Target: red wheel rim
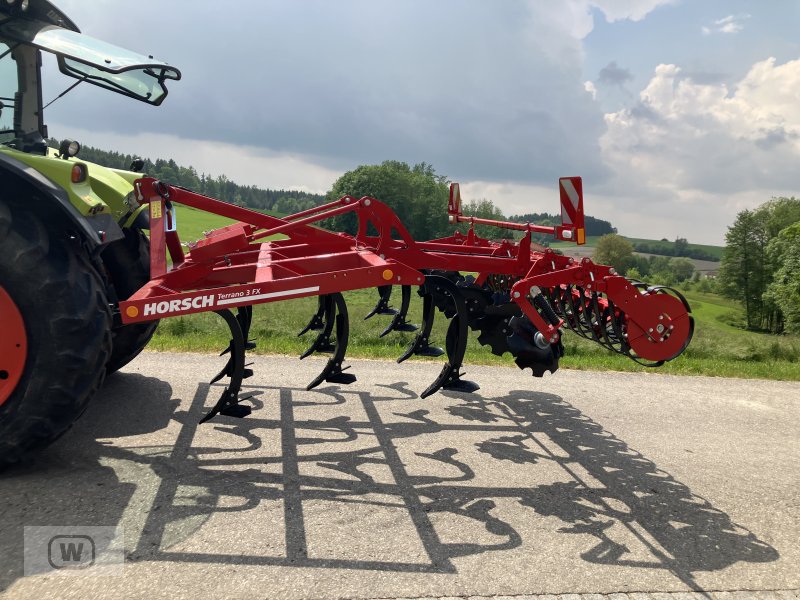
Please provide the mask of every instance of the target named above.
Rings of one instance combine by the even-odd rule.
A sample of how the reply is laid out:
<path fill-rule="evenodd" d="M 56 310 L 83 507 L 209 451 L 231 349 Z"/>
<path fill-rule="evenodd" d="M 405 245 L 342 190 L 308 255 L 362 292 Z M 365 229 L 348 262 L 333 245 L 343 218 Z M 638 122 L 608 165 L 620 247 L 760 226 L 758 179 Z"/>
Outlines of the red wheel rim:
<path fill-rule="evenodd" d="M 13 300 L 1 286 L 0 288 L 0 405 L 7 401 L 16 387 L 23 374 L 27 353 L 27 337 L 22 316 Z"/>

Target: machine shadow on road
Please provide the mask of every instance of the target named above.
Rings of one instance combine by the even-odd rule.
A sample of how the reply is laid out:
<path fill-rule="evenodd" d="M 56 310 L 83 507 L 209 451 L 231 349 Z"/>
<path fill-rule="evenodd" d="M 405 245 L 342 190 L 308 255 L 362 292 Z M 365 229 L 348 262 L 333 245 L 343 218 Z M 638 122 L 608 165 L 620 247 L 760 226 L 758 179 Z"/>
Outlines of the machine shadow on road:
<path fill-rule="evenodd" d="M 3 556 L 20 555 L 22 525 L 59 523 L 124 526 L 128 560 L 461 574 L 468 564 L 460 560 L 490 552 L 507 552 L 507 559 L 528 566 L 545 540 L 534 538 L 550 527 L 554 535 L 580 536 L 584 548 L 579 557 L 590 564 L 665 570 L 695 590 L 694 574 L 722 569 L 738 562 L 777 561 L 778 552 L 563 399 L 549 393 L 514 391 L 502 398 L 443 394 L 421 401 L 405 382 L 385 387 L 381 396 L 335 386 L 310 392 L 297 388 L 254 386 L 253 415 L 241 420 L 223 418 L 203 426 L 197 423 L 218 395 L 217 386 L 200 385 L 187 410 L 179 411 L 162 382 L 132 385 L 147 402 L 115 402 L 111 410 L 95 409 L 70 434 L 39 458 L 45 461 L 77 448 L 69 461 L 59 458 L 37 471 L 7 474 L 0 482 L 0 496 L 21 483 L 27 500 L 10 503 L 4 526 Z M 0 590 L 22 575 L 21 560 L 6 563 Z M 64 500 L 64 486 L 89 486 L 79 502 Z M 126 436 L 151 432 L 158 443 L 149 444 L 126 445 Z M 167 444 L 160 430 L 175 430 Z"/>
<path fill-rule="evenodd" d="M 540 458 L 557 461 L 569 476 L 568 480 L 538 486 L 521 492 L 519 501 L 540 515 L 557 517 L 566 525 L 557 532 L 569 534 L 587 534 L 595 538 L 595 544 L 580 555 L 590 563 L 635 567 L 666 569 L 695 590 L 693 573 L 720 570 L 739 562 L 769 562 L 779 559 L 778 552 L 703 498 L 558 396 L 526 391 L 514 391 L 504 398 L 493 400 L 493 404 L 520 427 L 520 435 L 492 440 L 481 449 L 498 459 L 534 463 Z M 608 533 L 613 529 L 626 529 L 627 536 L 646 549 L 647 559 L 637 559 L 626 544 L 618 542 Z M 486 403 L 467 403 L 472 410 L 485 409 Z M 532 442 L 533 451 L 522 447 L 522 441 Z M 552 444 L 561 451 L 554 454 Z"/>

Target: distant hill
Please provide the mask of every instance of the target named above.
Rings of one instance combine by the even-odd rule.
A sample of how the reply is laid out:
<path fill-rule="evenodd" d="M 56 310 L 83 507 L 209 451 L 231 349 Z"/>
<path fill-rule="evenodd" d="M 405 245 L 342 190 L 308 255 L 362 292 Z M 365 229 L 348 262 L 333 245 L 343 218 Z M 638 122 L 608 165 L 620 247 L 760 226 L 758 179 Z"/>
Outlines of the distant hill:
<path fill-rule="evenodd" d="M 678 243 L 665 240 L 654 240 L 622 236 L 632 244 L 636 253 L 649 254 L 672 257 L 676 256 L 689 258 L 694 260 L 716 262 L 721 261 L 723 246 L 706 245 L 689 243 L 684 240 Z M 591 236 L 586 238 L 586 246 L 576 247 L 573 242 L 553 242 L 549 245 L 554 248 L 565 249 L 571 249 L 582 248 L 579 254 L 590 256 L 600 236 Z"/>
<path fill-rule="evenodd" d="M 678 256 L 707 261 L 721 261 L 724 247 L 720 246 L 707 245 L 688 243 L 685 239 L 679 238 L 675 241 L 671 242 L 665 239 L 659 240 L 652 240 L 636 238 L 625 238 L 631 242 L 636 252 L 666 256 Z"/>

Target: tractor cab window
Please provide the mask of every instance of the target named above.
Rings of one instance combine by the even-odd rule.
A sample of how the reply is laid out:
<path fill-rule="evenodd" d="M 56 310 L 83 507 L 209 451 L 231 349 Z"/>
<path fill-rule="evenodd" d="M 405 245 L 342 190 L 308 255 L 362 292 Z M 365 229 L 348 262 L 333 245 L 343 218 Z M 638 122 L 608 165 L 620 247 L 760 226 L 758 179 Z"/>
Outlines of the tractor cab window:
<path fill-rule="evenodd" d="M 14 109 L 15 95 L 18 90 L 18 76 L 16 63 L 11 54 L 11 50 L 8 45 L 4 43 L 0 43 L 0 143 L 4 143 L 14 139 Z"/>
<path fill-rule="evenodd" d="M 122 94 L 150 104 L 159 105 L 167 95 L 166 80 L 180 80 L 180 72 L 166 63 L 126 50 L 75 31 L 33 20 L 15 19 L 0 24 L 0 34 L 3 38 L 30 45 L 56 55 L 61 72 L 75 78 Z"/>

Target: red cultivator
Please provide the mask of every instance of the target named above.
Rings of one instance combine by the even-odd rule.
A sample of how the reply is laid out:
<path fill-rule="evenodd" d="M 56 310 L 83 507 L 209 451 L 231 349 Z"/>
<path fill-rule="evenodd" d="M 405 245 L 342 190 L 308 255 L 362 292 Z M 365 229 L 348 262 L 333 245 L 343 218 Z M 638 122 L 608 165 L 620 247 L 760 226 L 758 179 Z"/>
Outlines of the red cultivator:
<path fill-rule="evenodd" d="M 119 306 L 123 322 L 131 323 L 212 310 L 224 318 L 231 331 L 229 362 L 213 381 L 229 376 L 229 384 L 205 421 L 218 414 L 242 417 L 251 411 L 239 396 L 242 380 L 253 373 L 246 368 L 245 351 L 255 346 L 248 338 L 253 304 L 318 295 L 319 307 L 302 333 L 319 331 L 303 358 L 315 352 L 333 353 L 322 372 L 307 388 L 311 389 L 324 381 L 349 385 L 357 378 L 343 365 L 350 327 L 343 291 L 376 287 L 380 295 L 372 313 L 393 316 L 382 336 L 394 331 L 418 331 L 415 338 L 398 363 L 413 355 L 440 356 L 446 351 L 429 344 L 436 308 L 451 320 L 445 341 L 447 360 L 438 378 L 421 394 L 422 398 L 443 389 L 472 393 L 479 386 L 460 377 L 469 328 L 479 332 L 478 340 L 498 355 L 510 352 L 519 368 L 531 368 L 534 376 L 556 371 L 563 349 L 559 336 L 562 326 L 643 364 L 657 366 L 682 354 L 693 334 L 693 321 L 687 301 L 674 290 L 633 282 L 586 258 L 578 261 L 532 245 L 531 232 L 549 233 L 559 239 L 585 243 L 581 179 L 575 177 L 560 179 L 562 226 L 551 227 L 494 221 L 462 215 L 458 184 L 451 185 L 448 213 L 451 223 L 470 222 L 469 233 L 423 242 L 414 241 L 393 211 L 375 198 L 345 196 L 331 203 L 281 219 L 245 209 L 149 178 L 139 179 L 134 186 L 137 201 L 150 204 L 151 281 Z M 175 227 L 173 203 L 183 204 L 240 221 L 207 234 L 184 254 Z M 311 224 L 347 212 L 357 214 L 358 234 L 332 233 Z M 476 236 L 472 223 L 525 232 L 521 240 L 496 242 Z M 412 286 L 418 286 L 423 300 L 422 324 L 418 327 L 406 321 Z M 402 286 L 400 310 L 388 306 L 394 285 Z M 280 233 L 287 239 L 263 241 Z M 166 251 L 173 261 L 167 268 Z M 478 273 L 465 277 L 459 271 Z"/>

